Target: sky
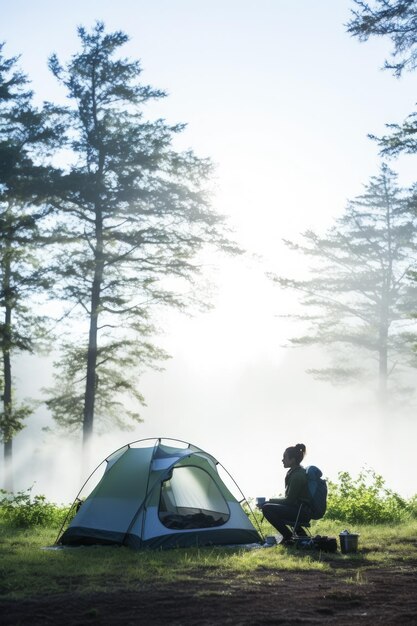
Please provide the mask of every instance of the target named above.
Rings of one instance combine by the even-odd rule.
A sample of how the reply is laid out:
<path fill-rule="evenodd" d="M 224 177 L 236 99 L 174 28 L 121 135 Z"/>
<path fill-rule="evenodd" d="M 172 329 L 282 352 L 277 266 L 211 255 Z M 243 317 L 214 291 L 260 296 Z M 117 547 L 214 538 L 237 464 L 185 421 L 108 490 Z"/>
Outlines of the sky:
<path fill-rule="evenodd" d="M 94 450 L 96 464 L 122 444 L 146 437 L 171 437 L 192 442 L 214 455 L 229 470 L 248 497 L 276 495 L 282 491 L 284 473 L 281 463 L 283 449 L 302 441 L 308 448 L 306 462 L 318 465 L 331 480 L 343 469 L 356 473 L 363 467 L 371 467 L 384 476 L 389 486 L 408 496 L 417 491 L 408 469 L 416 423 L 409 415 L 397 415 L 395 422 L 384 423 L 358 392 L 329 387 L 308 377 L 304 369 L 316 366 L 317 354 L 302 355 L 284 345 L 295 330 L 284 316 L 298 307 L 294 296 L 279 290 L 267 276 L 267 272 L 302 275 L 304 260 L 290 255 L 283 242 L 310 228 L 323 232 L 377 172 L 380 164 L 377 147 L 366 135 L 383 133 L 385 123 L 402 121 L 414 108 L 416 74 L 407 74 L 400 81 L 381 69 L 390 44 L 383 40 L 360 43 L 345 33 L 352 3 L 348 0 L 209 0 L 120 0 L 116 3 L 103 0 L 60 2 L 49 0 L 0 0 L 0 40 L 6 41 L 5 55 L 21 54 L 21 68 L 30 76 L 37 100 L 58 100 L 63 97 L 47 67 L 47 57 L 55 51 L 62 62 L 78 50 L 77 25 L 89 28 L 98 20 L 104 21 L 108 30 L 124 30 L 131 38 L 124 51 L 127 56 L 141 60 L 144 81 L 167 91 L 169 97 L 149 108 L 149 117 L 188 123 L 177 147 L 193 149 L 199 156 L 210 157 L 216 166 L 213 206 L 229 220 L 238 242 L 248 251 L 244 257 L 229 259 L 220 256 L 207 268 L 204 276 L 214 284 L 210 311 L 189 316 L 165 312 L 158 321 L 161 332 L 159 342 L 172 356 L 164 372 L 147 373 L 137 382 L 148 403 L 143 412 L 144 422 L 129 432 L 108 434 L 96 440 Z M 15 441 L 16 488 L 25 489 L 35 482 L 35 489 L 60 502 L 74 497 L 80 480 L 79 471 L 68 470 L 78 463 L 78 443 L 63 436 L 46 435 L 41 429 L 51 423 L 45 409 L 41 407 Z M 15 383 L 28 395 L 36 397 L 51 380 L 52 359 L 20 359 Z M 400 182 L 406 186 L 415 180 L 413 157 L 403 157 L 390 165 L 400 173 Z"/>

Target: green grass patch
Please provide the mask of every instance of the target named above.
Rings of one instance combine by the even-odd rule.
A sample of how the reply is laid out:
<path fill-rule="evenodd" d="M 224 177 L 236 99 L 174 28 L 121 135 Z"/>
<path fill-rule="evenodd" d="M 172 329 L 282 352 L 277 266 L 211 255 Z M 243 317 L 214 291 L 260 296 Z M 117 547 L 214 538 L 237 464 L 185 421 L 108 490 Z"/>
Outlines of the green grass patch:
<path fill-rule="evenodd" d="M 228 579 L 241 576 L 256 575 L 257 570 L 290 570 L 325 569 L 326 565 L 312 556 L 295 554 L 282 548 L 248 550 L 240 547 L 232 548 L 212 547 L 184 549 L 134 551 L 126 547 L 98 546 L 51 550 L 43 548 L 51 545 L 56 537 L 56 529 L 45 528 L 17 529 L 2 525 L 0 529 L 0 596 L 18 598 L 46 593 L 108 591 L 125 588 L 136 589 L 145 584 L 201 579 L 203 569 L 205 579 L 213 576 Z"/>
<path fill-rule="evenodd" d="M 15 528 L 0 523 L 0 597 L 20 598 L 59 593 L 85 593 L 123 589 L 138 590 L 149 584 L 161 584 L 174 582 L 208 580 L 224 581 L 226 587 L 232 580 L 253 584 L 259 583 L 259 573 L 273 577 L 276 584 L 289 571 L 301 571 L 334 572 L 335 576 L 342 576 L 351 582 L 361 583 L 362 574 L 352 573 L 336 566 L 347 562 L 363 571 L 370 567 L 417 562 L 417 520 L 399 525 L 359 525 L 349 529 L 360 534 L 359 552 L 355 555 L 326 554 L 315 551 L 310 552 L 280 547 L 254 549 L 210 547 L 206 548 L 134 551 L 124 547 L 86 547 L 49 550 L 44 548 L 53 544 L 58 530 L 54 527 Z M 323 520 L 314 525 L 313 533 L 335 536 L 345 527 L 341 523 Z"/>
<path fill-rule="evenodd" d="M 285 579 L 285 572 L 309 572 L 331 574 L 353 584 L 363 584 L 366 579 L 366 569 L 374 567 L 415 567 L 417 560 L 417 531 L 416 498 L 407 501 L 386 489 L 382 478 L 371 472 L 361 474 L 355 482 L 347 473 L 340 474 L 339 484 L 330 484 L 329 507 L 325 519 L 312 523 L 310 533 L 337 537 L 343 529 L 360 534 L 358 553 L 353 555 L 329 554 L 313 550 L 300 550 L 281 547 L 248 549 L 243 547 L 225 548 L 220 547 L 185 549 L 134 551 L 125 547 L 99 546 L 57 549 L 44 549 L 53 545 L 63 521 L 68 512 L 68 507 L 50 503 L 42 496 L 31 496 L 30 490 L 16 494 L 0 493 L 0 597 L 14 599 L 50 594 L 106 592 L 142 589 L 148 585 L 188 582 L 206 580 L 216 581 L 218 594 L 223 581 L 225 591 L 235 584 L 243 585 L 276 584 Z M 277 534 L 275 529 L 265 520 L 257 508 L 247 513 L 264 536 Z M 215 593 L 209 589 L 200 593 Z"/>

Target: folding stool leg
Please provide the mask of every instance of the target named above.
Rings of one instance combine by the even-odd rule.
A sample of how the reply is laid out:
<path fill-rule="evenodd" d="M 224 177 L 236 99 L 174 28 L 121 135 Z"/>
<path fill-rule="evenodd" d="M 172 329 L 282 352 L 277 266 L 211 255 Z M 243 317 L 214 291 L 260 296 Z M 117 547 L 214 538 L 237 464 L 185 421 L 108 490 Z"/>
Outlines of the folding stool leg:
<path fill-rule="evenodd" d="M 297 539 L 298 537 L 296 530 L 298 526 L 298 522 L 300 517 L 303 504 L 304 503 L 301 503 L 297 514 L 296 520 L 293 526 L 292 527 L 292 537 L 293 539 Z M 307 531 L 310 536 L 311 536 L 311 534 L 307 527 Z"/>

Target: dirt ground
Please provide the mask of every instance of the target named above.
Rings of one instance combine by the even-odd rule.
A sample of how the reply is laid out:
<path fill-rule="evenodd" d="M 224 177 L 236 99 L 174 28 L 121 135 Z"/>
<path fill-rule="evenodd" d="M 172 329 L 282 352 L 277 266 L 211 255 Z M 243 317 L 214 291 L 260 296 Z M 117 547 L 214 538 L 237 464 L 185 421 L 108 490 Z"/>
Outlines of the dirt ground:
<path fill-rule="evenodd" d="M 248 577 L 226 578 L 211 569 L 193 572 L 193 579 L 174 584 L 146 584 L 135 590 L 125 590 L 114 583 L 114 591 L 86 595 L 76 590 L 71 593 L 44 596 L 24 601 L 0 601 L 0 622 L 3 626 L 32 624 L 77 625 L 85 624 L 128 625 L 138 624 L 160 626 L 164 625 L 265 624 L 349 624 L 368 625 L 417 624 L 417 562 L 400 563 L 390 568 L 371 567 L 365 571 L 352 561 L 334 564 L 337 571 L 326 573 L 314 571 L 297 571 L 291 572 L 265 568 Z"/>

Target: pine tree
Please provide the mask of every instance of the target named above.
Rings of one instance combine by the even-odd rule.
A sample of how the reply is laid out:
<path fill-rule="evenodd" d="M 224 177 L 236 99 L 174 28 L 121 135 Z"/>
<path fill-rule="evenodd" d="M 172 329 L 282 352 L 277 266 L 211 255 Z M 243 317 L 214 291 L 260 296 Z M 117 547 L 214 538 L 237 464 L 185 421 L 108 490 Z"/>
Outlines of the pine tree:
<path fill-rule="evenodd" d="M 391 53 L 391 61 L 385 59 L 385 68 L 392 70 L 398 78 L 404 70 L 413 71 L 417 68 L 417 0 L 375 0 L 371 3 L 360 0 L 352 0 L 357 9 L 352 9 L 352 18 L 347 25 L 348 32 L 354 36 L 358 37 L 360 41 L 366 41 L 372 36 L 385 36 L 391 39 L 394 47 Z"/>
<path fill-rule="evenodd" d="M 367 41 L 371 36 L 388 37 L 394 45 L 391 54 L 391 60 L 385 60 L 385 69 L 392 70 L 395 76 L 400 77 L 404 71 L 414 71 L 417 67 L 417 0 L 376 0 L 372 3 L 368 3 L 357 0 L 353 0 L 358 9 L 352 11 L 353 17 L 347 26 L 348 32 L 357 37 L 362 41 Z M 389 130 L 389 134 L 379 137 L 371 134 L 370 137 L 378 143 L 384 156 L 395 157 L 401 154 L 417 154 L 417 112 L 412 112 L 403 123 L 390 123 L 386 125 Z"/>
<path fill-rule="evenodd" d="M 49 168 L 37 162 L 36 154 L 44 149 L 53 139 L 54 133 L 48 126 L 47 110 L 39 111 L 32 106 L 32 93 L 28 88 L 28 79 L 18 70 L 18 57 L 6 58 L 3 54 L 4 43 L 0 47 L 0 309 L 2 318 L 0 324 L 2 409 L 0 413 L 0 433 L 4 446 L 5 474 L 5 489 L 13 489 L 12 470 L 13 437 L 24 427 L 24 420 L 33 412 L 30 404 L 17 404 L 14 398 L 12 367 L 12 357 L 21 352 L 32 353 L 40 336 L 45 330 L 45 317 L 36 313 L 34 298 L 50 286 L 46 271 L 40 262 L 39 247 L 47 241 L 40 229 L 41 222 L 47 218 L 51 211 L 44 203 L 50 189 L 53 176 Z"/>
<path fill-rule="evenodd" d="M 294 280 L 275 276 L 274 280 L 283 287 L 293 289 L 301 293 L 301 301 L 309 312 L 298 317 L 310 321 L 310 331 L 305 335 L 292 339 L 294 345 L 318 345 L 333 348 L 336 355 L 335 365 L 310 371 L 319 378 L 336 382 L 347 382 L 361 378 L 374 368 L 376 361 L 379 384 L 379 396 L 382 403 L 386 404 L 389 378 L 396 366 L 409 360 L 409 349 L 403 335 L 411 313 L 417 306 L 417 292 L 410 283 L 409 272 L 415 266 L 416 217 L 407 195 L 398 187 L 396 174 L 383 164 L 379 175 L 371 178 L 362 195 L 349 203 L 345 211 L 323 238 L 310 230 L 303 235 L 303 244 L 286 243 L 292 248 L 312 260 L 311 275 L 305 280 Z"/>
<path fill-rule="evenodd" d="M 63 360 L 57 364 L 57 385 L 48 402 L 56 420 L 73 428 L 82 427 L 84 448 L 90 439 L 95 422 L 114 418 L 119 426 L 140 419 L 138 410 L 126 411 L 126 394 L 130 394 L 136 402 L 144 402 L 138 387 L 138 368 L 157 366 L 167 355 L 149 340 L 154 330 L 153 315 L 155 305 L 185 307 L 190 299 L 190 284 L 199 271 L 199 252 L 208 244 L 230 251 L 235 250 L 226 236 L 222 218 L 210 208 L 204 186 L 211 171 L 211 162 L 196 157 L 191 151 L 180 153 L 173 146 L 174 137 L 183 130 L 184 124 L 170 125 L 163 120 L 146 121 L 143 109 L 148 103 L 165 97 L 165 93 L 140 82 L 141 68 L 138 62 L 119 57 L 119 50 L 129 38 L 122 32 L 107 33 L 99 21 L 92 30 L 78 29 L 82 50 L 63 67 L 55 54 L 50 59 L 50 69 L 66 88 L 73 105 L 60 113 L 68 127 L 68 145 L 75 158 L 60 183 L 61 236 L 68 238 L 70 245 L 63 249 L 60 261 L 62 297 L 79 309 L 79 331 L 63 348 Z"/>

